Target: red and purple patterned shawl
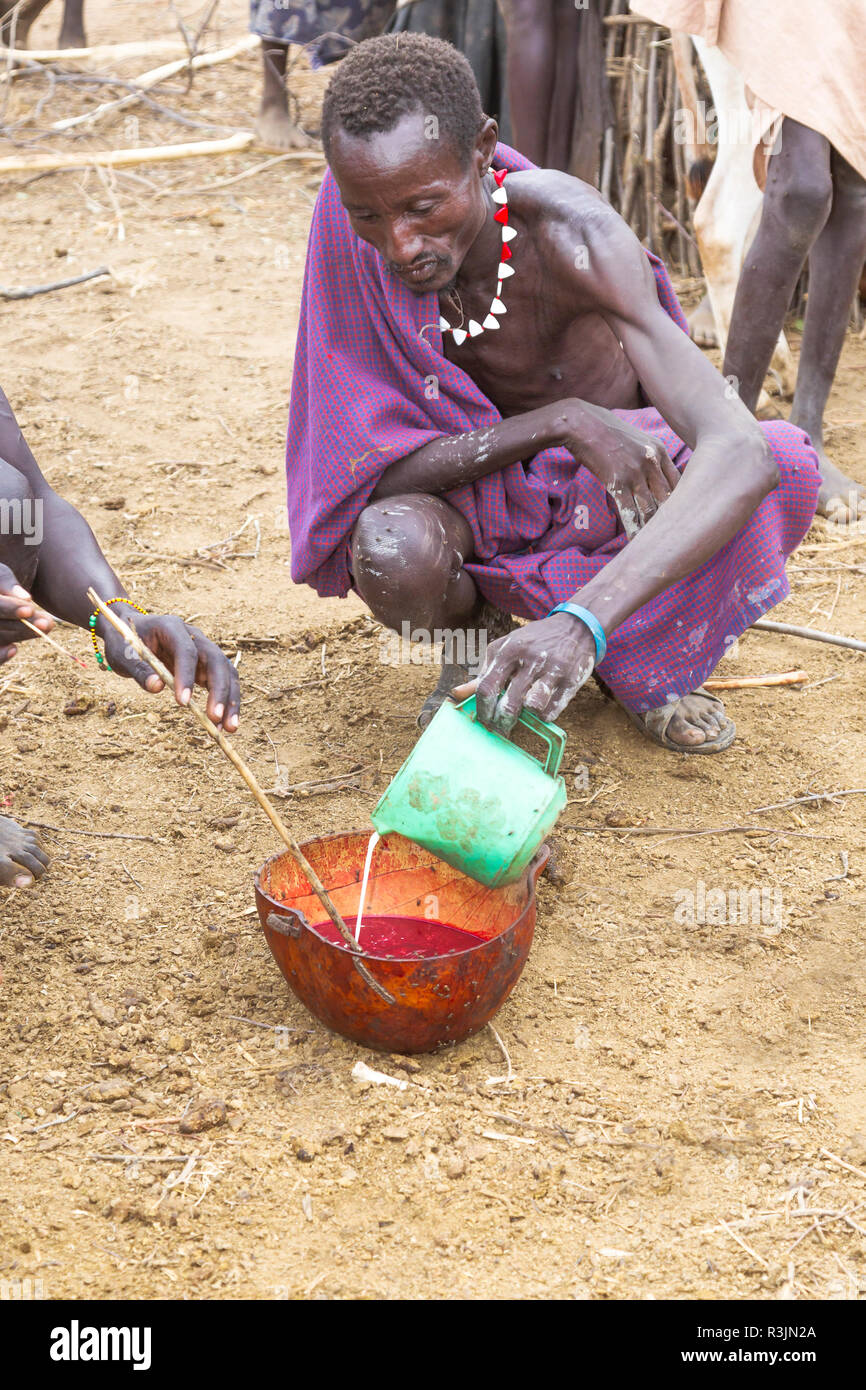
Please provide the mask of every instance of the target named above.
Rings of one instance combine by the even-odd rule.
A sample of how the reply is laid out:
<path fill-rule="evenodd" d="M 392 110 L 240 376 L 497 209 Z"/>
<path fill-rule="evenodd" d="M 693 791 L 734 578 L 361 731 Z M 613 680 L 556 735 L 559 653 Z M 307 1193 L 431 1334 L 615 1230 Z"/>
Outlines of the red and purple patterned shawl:
<path fill-rule="evenodd" d="M 377 252 L 353 233 L 333 176 L 327 171 L 316 203 L 310 234 L 294 364 L 286 458 L 293 580 L 311 585 L 322 596 L 344 596 L 352 585 L 349 563 L 351 532 L 385 467 L 434 439 L 490 426 L 502 416 L 466 373 L 443 355 L 437 294 L 415 295 L 386 269 Z M 573 508 L 580 465 L 563 449 L 547 449 L 525 465 L 519 462 L 446 495 L 472 525 L 478 563 L 527 550 L 568 518 Z M 688 329 L 663 263 L 649 253 L 661 304 L 679 328 Z M 495 165 L 515 172 L 535 166 L 508 146 L 498 144 Z M 674 455 L 682 443 L 660 418 L 655 431 Z"/>

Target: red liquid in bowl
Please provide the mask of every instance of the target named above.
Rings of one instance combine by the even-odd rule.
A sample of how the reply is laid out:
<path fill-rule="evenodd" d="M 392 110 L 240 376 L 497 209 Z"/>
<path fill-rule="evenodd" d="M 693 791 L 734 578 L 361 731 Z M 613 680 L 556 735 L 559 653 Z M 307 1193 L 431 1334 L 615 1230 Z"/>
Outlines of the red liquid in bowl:
<path fill-rule="evenodd" d="M 482 944 L 483 939 L 473 934 L 433 920 L 404 916 L 383 916 L 371 915 L 365 917 L 362 924 L 359 945 L 371 956 L 404 959 L 422 959 L 454 954 Z M 313 925 L 313 930 L 321 937 L 334 944 L 346 946 L 338 928 L 329 920 Z M 345 916 L 344 921 L 353 935 L 358 916 Z"/>

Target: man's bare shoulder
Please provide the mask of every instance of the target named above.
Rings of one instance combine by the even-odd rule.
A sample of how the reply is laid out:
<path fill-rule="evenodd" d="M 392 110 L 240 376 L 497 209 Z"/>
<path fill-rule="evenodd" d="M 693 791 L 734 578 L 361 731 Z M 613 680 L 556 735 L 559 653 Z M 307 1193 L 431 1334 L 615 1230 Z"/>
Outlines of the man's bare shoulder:
<path fill-rule="evenodd" d="M 580 299 L 596 304 L 635 296 L 652 278 L 648 263 L 639 242 L 627 224 L 593 186 L 565 173 L 553 170 L 531 170 L 512 174 L 508 184 L 515 214 L 528 222 L 535 247 L 553 274 Z"/>

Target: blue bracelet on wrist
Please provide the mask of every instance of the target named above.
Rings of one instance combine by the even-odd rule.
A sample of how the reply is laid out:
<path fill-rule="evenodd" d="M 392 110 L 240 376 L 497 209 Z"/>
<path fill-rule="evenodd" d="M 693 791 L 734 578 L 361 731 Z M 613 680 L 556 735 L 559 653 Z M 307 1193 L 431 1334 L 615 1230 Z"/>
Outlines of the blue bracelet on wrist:
<path fill-rule="evenodd" d="M 582 606 L 569 602 L 557 604 L 547 616 L 551 616 L 558 612 L 568 612 L 583 622 L 590 631 L 594 639 L 596 654 L 596 667 L 603 661 L 607 648 L 607 641 L 605 632 L 595 615 Z"/>

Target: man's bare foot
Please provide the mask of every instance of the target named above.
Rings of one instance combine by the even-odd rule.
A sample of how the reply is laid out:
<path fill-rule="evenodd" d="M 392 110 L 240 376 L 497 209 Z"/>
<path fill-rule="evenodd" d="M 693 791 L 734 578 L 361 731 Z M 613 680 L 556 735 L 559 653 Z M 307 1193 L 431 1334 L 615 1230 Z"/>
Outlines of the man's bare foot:
<path fill-rule="evenodd" d="M 477 670 L 470 670 L 469 666 L 443 662 L 439 679 L 435 688 L 425 699 L 416 721 L 417 727 L 424 731 L 438 710 L 454 689 L 462 686 L 477 677 Z"/>
<path fill-rule="evenodd" d="M 279 152 L 313 147 L 315 142 L 290 118 L 287 101 L 280 102 L 263 101 L 255 125 L 255 130 L 258 141 L 265 148 Z"/>
<path fill-rule="evenodd" d="M 822 482 L 819 492 L 817 510 L 818 514 L 827 518 L 835 525 L 844 526 L 866 519 L 866 489 L 843 473 L 830 461 L 823 447 L 816 445 Z"/>
<path fill-rule="evenodd" d="M 5 817 L 0 816 L 0 885 L 11 887 L 29 887 L 34 879 L 42 875 L 49 861 L 41 846 L 37 836 L 30 830 Z"/>
<path fill-rule="evenodd" d="M 653 741 L 668 749 L 685 753 L 717 753 L 731 745 L 736 733 L 735 724 L 728 717 L 721 702 L 700 687 L 693 693 L 642 714 L 626 709 L 626 713 L 635 725 Z"/>
<path fill-rule="evenodd" d="M 718 346 L 718 337 L 714 314 L 710 303 L 709 296 L 705 293 L 703 298 L 699 304 L 688 317 L 689 332 L 692 339 L 699 346 L 705 348 L 713 348 Z"/>

